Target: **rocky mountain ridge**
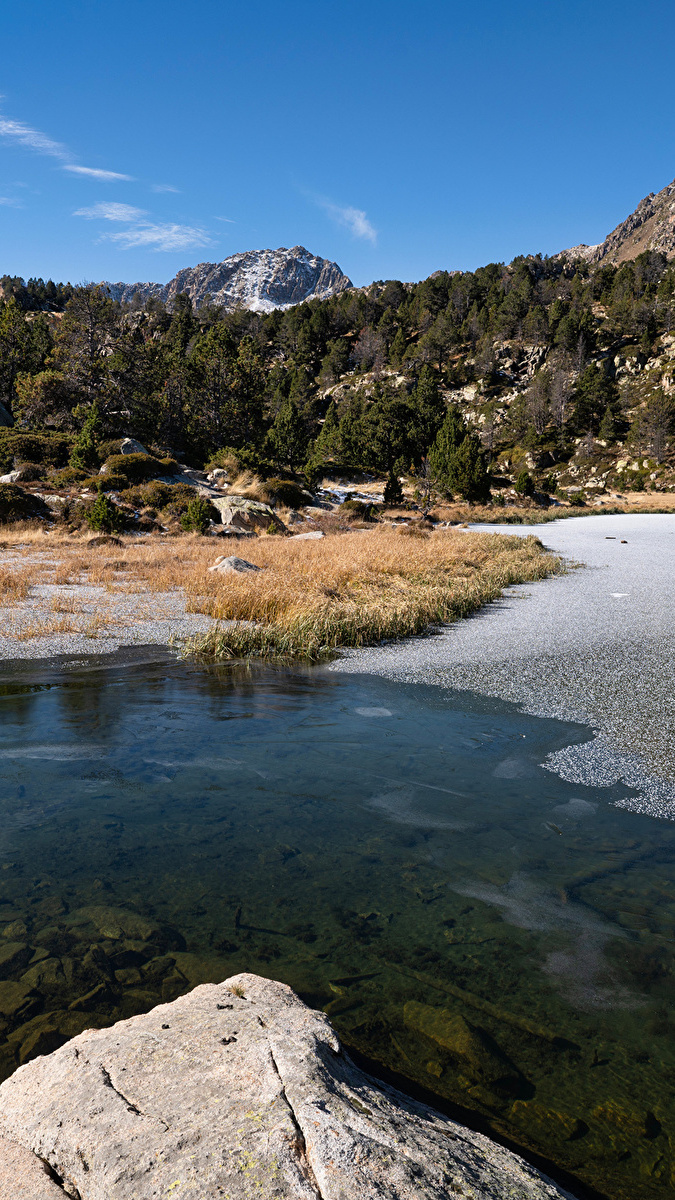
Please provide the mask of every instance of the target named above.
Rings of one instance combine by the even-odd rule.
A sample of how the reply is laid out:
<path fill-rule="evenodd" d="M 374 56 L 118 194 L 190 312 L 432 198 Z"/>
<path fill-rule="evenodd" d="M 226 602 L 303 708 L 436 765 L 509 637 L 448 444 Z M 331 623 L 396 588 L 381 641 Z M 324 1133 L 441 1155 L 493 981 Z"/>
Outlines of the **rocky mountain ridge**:
<path fill-rule="evenodd" d="M 302 246 L 297 245 L 289 249 L 283 247 L 242 252 L 228 257 L 219 263 L 203 263 L 182 270 L 166 284 L 148 282 L 126 283 L 103 283 L 114 299 L 124 303 L 132 303 L 136 297 L 144 303 L 153 296 L 169 305 L 178 293 L 188 292 L 196 309 L 209 302 L 228 309 L 243 308 L 258 312 L 269 312 L 277 308 L 285 309 L 311 299 L 325 299 L 352 286 L 351 281 L 336 263 L 313 255 Z"/>
<path fill-rule="evenodd" d="M 651 193 L 640 201 L 635 210 L 608 235 L 601 244 L 593 245 L 581 244 L 560 252 L 559 257 L 582 259 L 590 263 L 609 263 L 618 264 L 636 257 L 646 250 L 660 251 L 670 258 L 675 256 L 675 180 L 657 193 Z"/>

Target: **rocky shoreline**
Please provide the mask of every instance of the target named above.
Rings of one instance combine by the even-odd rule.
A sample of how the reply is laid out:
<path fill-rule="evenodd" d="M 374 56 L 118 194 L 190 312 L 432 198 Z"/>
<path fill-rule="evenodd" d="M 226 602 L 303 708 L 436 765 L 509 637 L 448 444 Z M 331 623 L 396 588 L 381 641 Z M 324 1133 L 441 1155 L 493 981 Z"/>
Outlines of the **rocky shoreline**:
<path fill-rule="evenodd" d="M 23 1065 L 0 1088 L 0 1200 L 142 1200 L 168 1195 L 190 1200 L 292 1197 L 296 1200 L 446 1200 L 459 1196 L 479 1200 L 574 1200 L 568 1193 L 515 1154 L 365 1074 L 345 1055 L 325 1014 L 308 1009 L 285 984 L 242 973 L 217 984 L 204 984 L 176 1000 L 103 1030 L 87 1030 L 52 1053 Z"/>

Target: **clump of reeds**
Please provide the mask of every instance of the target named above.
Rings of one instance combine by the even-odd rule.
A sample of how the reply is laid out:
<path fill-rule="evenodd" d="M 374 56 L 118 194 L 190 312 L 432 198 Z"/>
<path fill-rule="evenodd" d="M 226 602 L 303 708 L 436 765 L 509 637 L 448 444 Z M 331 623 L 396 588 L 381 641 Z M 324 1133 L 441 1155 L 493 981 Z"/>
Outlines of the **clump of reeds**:
<path fill-rule="evenodd" d="M 189 640 L 187 651 L 219 659 L 236 658 L 301 659 L 316 661 L 343 647 L 357 647 L 425 632 L 434 626 L 465 616 L 499 595 L 503 588 L 513 583 L 541 579 L 561 569 L 561 562 L 546 552 L 537 538 L 439 531 L 427 538 L 408 538 L 391 528 L 377 527 L 370 532 L 325 537 L 322 541 L 295 543 L 280 539 L 262 539 L 247 546 L 247 557 L 265 569 L 261 572 L 193 580 L 188 590 L 190 608 L 227 623 Z"/>

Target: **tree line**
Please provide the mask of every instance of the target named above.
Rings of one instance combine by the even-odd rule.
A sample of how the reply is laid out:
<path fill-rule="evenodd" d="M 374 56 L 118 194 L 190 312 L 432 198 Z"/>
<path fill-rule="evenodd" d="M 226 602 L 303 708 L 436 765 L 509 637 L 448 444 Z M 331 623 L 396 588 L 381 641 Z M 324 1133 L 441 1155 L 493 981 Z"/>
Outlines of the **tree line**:
<path fill-rule="evenodd" d="M 262 471 L 316 474 L 331 467 L 372 470 L 394 479 L 402 472 L 437 478 L 447 492 L 485 499 L 490 465 L 504 446 L 551 447 L 563 457 L 580 439 L 631 440 L 646 451 L 664 455 L 673 424 L 672 403 L 662 392 L 637 409 L 635 387 L 616 383 L 614 358 L 629 345 L 639 363 L 652 353 L 656 339 L 673 328 L 675 312 L 675 269 L 661 253 L 647 252 L 620 267 L 530 256 L 464 273 L 439 272 L 415 286 L 391 280 L 266 314 L 206 305 L 195 311 L 187 294 L 177 295 L 170 310 L 157 299 L 122 307 L 101 288 L 3 277 L 0 306 L 0 401 L 21 429 L 56 431 L 103 440 L 130 435 L 199 466 L 227 447 L 237 451 L 240 461 Z M 447 395 L 473 385 L 475 422 L 469 426 Z M 534 353 L 540 353 L 540 366 L 506 406 L 504 396 Z"/>

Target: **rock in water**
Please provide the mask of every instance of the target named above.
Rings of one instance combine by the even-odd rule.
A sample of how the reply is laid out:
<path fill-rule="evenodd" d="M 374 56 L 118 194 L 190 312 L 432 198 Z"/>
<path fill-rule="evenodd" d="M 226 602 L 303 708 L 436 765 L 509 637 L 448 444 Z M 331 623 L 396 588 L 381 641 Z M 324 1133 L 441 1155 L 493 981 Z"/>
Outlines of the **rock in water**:
<path fill-rule="evenodd" d="M 215 563 L 207 569 L 211 572 L 224 573 L 235 573 L 256 572 L 264 569 L 236 556 L 231 556 L 227 557 L 221 556 L 215 560 Z"/>
<path fill-rule="evenodd" d="M 344 1054 L 325 1014 L 309 1010 L 286 985 L 243 973 L 219 985 L 207 984 L 170 1003 L 104 1030 L 88 1030 L 53 1053 L 22 1066 L 0 1088 L 0 1133 L 49 1164 L 68 1194 L 87 1200 L 132 1200 L 177 1195 L 183 1200 L 209 1200 L 216 1197 L 303 1200 L 447 1200 L 456 1195 L 482 1200 L 570 1200 L 570 1195 L 514 1154 L 364 1074 Z M 0 1196 L 16 1197 L 2 1177 L 3 1158 L 0 1152 Z"/>

